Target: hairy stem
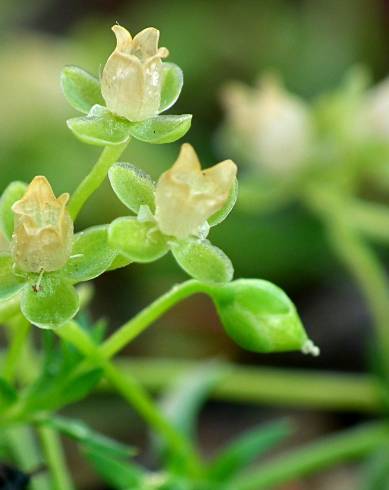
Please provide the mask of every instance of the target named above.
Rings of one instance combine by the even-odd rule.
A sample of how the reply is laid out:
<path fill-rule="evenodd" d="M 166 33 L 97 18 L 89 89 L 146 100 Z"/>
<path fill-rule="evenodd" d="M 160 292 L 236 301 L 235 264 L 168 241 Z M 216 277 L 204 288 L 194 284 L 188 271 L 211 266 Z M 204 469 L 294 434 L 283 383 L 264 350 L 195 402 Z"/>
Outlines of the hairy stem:
<path fill-rule="evenodd" d="M 125 149 L 128 144 L 128 140 L 126 143 L 115 145 L 106 146 L 102 152 L 98 160 L 89 173 L 78 186 L 72 195 L 69 204 L 69 211 L 73 220 L 75 220 L 84 204 L 89 198 L 100 186 L 106 177 L 110 167 L 116 162 Z"/>
<path fill-rule="evenodd" d="M 389 424 L 375 423 L 353 429 L 333 436 L 327 437 L 317 442 L 292 452 L 282 455 L 268 463 L 260 466 L 255 470 L 235 479 L 231 485 L 231 490 L 269 490 L 277 486 L 315 473 L 342 462 L 359 459 L 387 442 L 389 435 Z"/>

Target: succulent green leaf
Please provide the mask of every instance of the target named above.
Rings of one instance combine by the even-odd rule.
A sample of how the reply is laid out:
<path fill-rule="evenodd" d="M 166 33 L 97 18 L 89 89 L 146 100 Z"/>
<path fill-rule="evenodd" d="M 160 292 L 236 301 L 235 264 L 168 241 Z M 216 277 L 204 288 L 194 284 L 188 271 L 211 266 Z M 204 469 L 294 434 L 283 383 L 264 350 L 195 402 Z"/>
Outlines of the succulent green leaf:
<path fill-rule="evenodd" d="M 13 261 L 10 255 L 2 254 L 4 255 L 0 255 L 0 300 L 2 301 L 7 299 L 13 296 L 19 292 L 26 282 L 25 278 L 19 275 L 15 274 L 13 267 Z"/>
<path fill-rule="evenodd" d="M 153 213 L 155 210 L 155 196 L 154 198 L 155 187 L 151 177 L 136 166 L 126 163 L 119 162 L 113 165 L 109 171 L 109 179 L 112 187 L 115 193 L 122 203 L 132 211 L 137 214 L 141 205 L 147 205 Z"/>
<path fill-rule="evenodd" d="M 108 227 L 103 225 L 90 228 L 75 235 L 71 256 L 64 270 L 64 275 L 74 283 L 90 280 L 100 275 L 109 268 L 116 255 L 116 251 L 108 244 Z"/>
<path fill-rule="evenodd" d="M 183 85 L 183 73 L 180 67 L 174 63 L 164 62 L 162 65 L 162 79 L 161 100 L 159 110 L 159 112 L 163 112 L 173 106 L 177 100 L 181 92 Z"/>
<path fill-rule="evenodd" d="M 215 286 L 210 293 L 214 301 L 225 330 L 236 343 L 245 349 L 256 352 L 276 352 L 298 350 L 311 353 L 318 354 L 317 350 L 309 340 L 294 306 L 290 299 L 280 288 L 269 282 L 257 279 L 241 279 L 221 286 Z"/>
<path fill-rule="evenodd" d="M 251 461 L 272 449 L 286 438 L 292 434 L 292 426 L 285 420 L 280 420 L 267 425 L 262 425 L 248 431 L 235 440 L 225 448 L 224 448 L 211 465 L 209 469 L 209 476 L 213 479 L 219 481 L 224 481 L 236 475 L 239 471 L 244 469 Z"/>
<path fill-rule="evenodd" d="M 69 119 L 67 122 L 68 127 L 75 135 L 79 139 L 85 143 L 99 146 L 114 145 L 118 145 L 126 142 L 129 137 L 130 123 L 123 119 L 115 116 L 105 108 L 95 104 L 87 116 Z"/>
<path fill-rule="evenodd" d="M 45 425 L 59 431 L 83 445 L 103 451 L 105 454 L 109 454 L 113 456 L 119 456 L 125 458 L 135 454 L 135 450 L 128 446 L 97 432 L 91 428 L 81 420 L 73 419 L 60 416 L 56 416 L 45 421 Z"/>
<path fill-rule="evenodd" d="M 24 316 L 33 324 L 39 327 L 48 329 L 57 327 L 74 317 L 79 308 L 79 299 L 75 289 L 69 280 L 58 273 L 44 273 L 41 278 L 36 274 L 31 274 L 28 284 L 23 288 L 21 298 L 21 310 Z"/>
<path fill-rule="evenodd" d="M 237 200 L 238 194 L 238 182 L 236 178 L 228 199 L 222 209 L 218 211 L 208 219 L 208 224 L 212 227 L 217 225 L 226 219 L 234 207 Z"/>
<path fill-rule="evenodd" d="M 123 217 L 115 220 L 109 227 L 109 240 L 112 246 L 116 248 L 122 255 L 135 262 L 150 262 L 158 259 L 167 253 L 168 247 L 165 237 L 161 233 L 153 222 L 140 222 L 136 217 Z"/>
<path fill-rule="evenodd" d="M 161 144 L 174 142 L 186 134 L 191 125 L 192 115 L 188 114 L 182 115 L 175 115 L 157 116 L 141 122 L 131 123 L 130 128 L 130 134 L 135 138 L 146 143 Z"/>
<path fill-rule="evenodd" d="M 233 274 L 233 266 L 230 260 L 222 250 L 212 245 L 208 240 L 203 240 L 194 238 L 190 238 L 176 243 L 172 246 L 172 252 L 177 262 L 182 268 L 186 272 L 192 277 L 198 280 L 208 282 L 227 282 L 232 280 Z"/>
<path fill-rule="evenodd" d="M 93 106 L 97 104 L 104 105 L 104 100 L 101 93 L 100 82 L 97 78 L 81 68 L 76 66 L 67 66 L 62 70 L 61 77 L 61 88 L 66 99 L 73 108 L 83 113 L 87 114 Z"/>
<path fill-rule="evenodd" d="M 11 208 L 15 202 L 22 198 L 25 193 L 27 186 L 25 183 L 18 181 L 14 181 L 7 186 L 2 195 L 0 201 L 0 227 L 1 231 L 8 240 L 10 240 L 12 236 L 14 228 L 14 214 Z"/>

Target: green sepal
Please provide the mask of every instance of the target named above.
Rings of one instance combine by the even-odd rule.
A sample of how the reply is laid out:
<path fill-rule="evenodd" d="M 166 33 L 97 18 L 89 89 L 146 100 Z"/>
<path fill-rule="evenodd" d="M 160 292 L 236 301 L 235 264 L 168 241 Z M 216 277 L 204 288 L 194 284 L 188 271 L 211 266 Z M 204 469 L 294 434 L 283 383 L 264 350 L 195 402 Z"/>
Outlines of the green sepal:
<path fill-rule="evenodd" d="M 1 231 L 8 240 L 12 240 L 11 239 L 14 229 L 14 214 L 11 208 L 15 202 L 22 198 L 26 191 L 27 184 L 19 181 L 15 181 L 10 183 L 4 191 L 1 197 L 0 202 L 0 225 Z"/>
<path fill-rule="evenodd" d="M 137 214 L 141 205 L 147 205 L 153 213 L 155 209 L 155 186 L 150 176 L 134 165 L 120 162 L 113 165 L 109 171 L 109 179 L 112 187 L 115 193 L 122 203 L 132 211 Z"/>
<path fill-rule="evenodd" d="M 129 139 L 130 126 L 129 122 L 121 118 L 116 117 L 104 107 L 95 104 L 90 111 L 87 116 L 74 118 L 67 120 L 67 124 L 69 128 L 79 140 L 85 143 L 99 146 L 116 145 L 125 143 Z"/>
<path fill-rule="evenodd" d="M 13 261 L 11 256 L 3 253 L 0 257 L 0 301 L 6 300 L 17 294 L 23 287 L 26 281 L 25 277 L 16 274 L 13 268 Z"/>
<path fill-rule="evenodd" d="M 100 81 L 97 78 L 81 68 L 77 66 L 66 66 L 61 73 L 61 88 L 66 99 L 73 108 L 83 113 L 87 114 L 93 106 L 97 104 L 104 105 L 104 100 L 101 93 Z"/>
<path fill-rule="evenodd" d="M 174 142 L 186 134 L 191 125 L 192 115 L 188 114 L 182 115 L 174 115 L 158 116 L 139 122 L 131 123 L 130 128 L 130 134 L 135 138 L 143 142 L 155 144 L 162 144 Z"/>
<path fill-rule="evenodd" d="M 238 181 L 236 178 L 231 190 L 228 198 L 226 202 L 222 208 L 214 214 L 208 219 L 208 224 L 212 227 L 217 225 L 226 219 L 234 207 L 237 200 L 238 194 Z"/>
<path fill-rule="evenodd" d="M 171 246 L 172 253 L 180 267 L 192 277 L 200 281 L 211 282 L 228 282 L 232 280 L 234 271 L 232 263 L 225 253 L 220 249 L 212 245 L 208 240 L 203 240 L 194 238 L 190 238 L 176 243 Z"/>
<path fill-rule="evenodd" d="M 28 282 L 22 290 L 20 307 L 23 314 L 31 323 L 39 327 L 48 329 L 57 327 L 68 321 L 75 316 L 79 308 L 79 299 L 76 291 L 70 281 L 59 273 L 55 272 L 51 273 L 44 273 L 40 278 L 40 274 L 31 274 Z"/>
<path fill-rule="evenodd" d="M 87 229 L 75 235 L 72 250 L 71 256 L 62 273 L 72 282 L 76 283 L 92 279 L 100 275 L 109 268 L 116 255 L 116 251 L 108 244 L 108 226 L 102 225 Z"/>
<path fill-rule="evenodd" d="M 150 222 L 141 222 L 135 217 L 121 217 L 112 222 L 109 228 L 109 243 L 118 250 L 122 255 L 135 262 L 151 262 L 157 260 L 168 252 L 168 245 L 164 236 L 158 229 L 154 223 Z"/>
<path fill-rule="evenodd" d="M 183 72 L 179 66 L 173 63 L 165 62 L 162 65 L 162 78 L 161 99 L 160 103 L 159 112 L 165 111 L 174 105 L 178 98 L 181 92 L 183 85 L 184 80 L 183 77 Z"/>
<path fill-rule="evenodd" d="M 316 349 L 309 340 L 294 306 L 286 294 L 279 288 L 273 284 L 264 280 L 254 279 L 241 279 L 212 289 L 211 295 L 214 301 L 225 330 L 236 343 L 245 349 L 256 352 L 277 352 L 297 350 L 317 354 Z"/>

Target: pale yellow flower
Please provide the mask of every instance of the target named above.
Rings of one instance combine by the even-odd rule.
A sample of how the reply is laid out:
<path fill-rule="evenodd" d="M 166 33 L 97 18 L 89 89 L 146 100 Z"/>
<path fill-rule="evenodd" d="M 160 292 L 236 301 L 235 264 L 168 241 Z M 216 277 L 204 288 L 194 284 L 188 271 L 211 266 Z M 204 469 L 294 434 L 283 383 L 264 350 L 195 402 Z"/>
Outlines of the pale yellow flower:
<path fill-rule="evenodd" d="M 158 48 L 160 31 L 152 27 L 144 29 L 133 38 L 126 29 L 116 24 L 112 28 L 117 40 L 117 46 L 109 58 L 103 70 L 101 84 L 102 94 L 108 109 L 115 114 L 131 121 L 141 121 L 157 115 L 160 106 L 162 78 L 162 59 L 169 55 L 167 48 Z"/>
<path fill-rule="evenodd" d="M 12 238 L 11 248 L 15 264 L 18 269 L 27 272 L 55 271 L 60 269 L 66 264 L 71 252 L 73 236 L 73 223 L 67 210 L 66 205 L 69 199 L 69 194 L 65 193 L 56 198 L 49 183 L 45 177 L 37 176 L 31 182 L 23 198 L 16 202 L 12 208 L 15 215 L 15 226 Z"/>
<path fill-rule="evenodd" d="M 227 110 L 228 127 L 236 139 L 241 140 L 244 153 L 257 165 L 274 174 L 282 174 L 300 167 L 305 163 L 312 145 L 312 123 L 307 105 L 301 99 L 288 93 L 274 76 L 267 76 L 262 79 L 257 87 L 253 89 L 242 84 L 235 83 L 226 88 L 223 95 L 223 101 Z"/>
<path fill-rule="evenodd" d="M 235 163 L 230 160 L 226 160 L 204 171 L 192 146 L 188 144 L 183 144 L 178 159 L 170 169 L 161 175 L 156 187 L 156 211 L 155 216 L 159 229 L 165 234 L 181 239 L 185 238 L 191 235 L 197 235 L 202 226 L 206 223 L 207 219 L 223 207 L 229 196 L 236 177 L 237 169 Z"/>

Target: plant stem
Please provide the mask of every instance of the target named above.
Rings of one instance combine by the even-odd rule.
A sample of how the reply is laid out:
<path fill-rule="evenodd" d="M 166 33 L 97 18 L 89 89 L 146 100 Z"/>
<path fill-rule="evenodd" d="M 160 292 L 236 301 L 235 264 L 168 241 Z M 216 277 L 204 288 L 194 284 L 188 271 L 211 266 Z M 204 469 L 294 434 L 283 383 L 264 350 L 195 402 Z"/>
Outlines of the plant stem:
<path fill-rule="evenodd" d="M 389 425 L 382 423 L 373 423 L 332 436 L 327 437 L 317 442 L 279 457 L 249 473 L 236 478 L 231 484 L 231 490 L 269 490 L 274 487 L 323 470 L 333 465 L 347 461 L 361 458 L 388 441 L 389 435 Z"/>
<path fill-rule="evenodd" d="M 380 412 L 382 406 L 378 384 L 373 377 L 340 373 L 307 372 L 302 370 L 289 370 L 234 365 L 226 363 L 226 376 L 219 381 L 210 395 L 214 398 L 234 402 L 310 408 L 317 408 L 323 410 L 339 410 L 363 412 Z M 148 389 L 155 391 L 162 391 L 170 382 L 200 365 L 199 361 L 159 359 L 135 359 L 117 358 L 116 365 L 125 378 L 129 373 Z M 108 385 L 103 385 L 101 389 L 107 389 Z"/>
<path fill-rule="evenodd" d="M 70 200 L 68 208 L 72 219 L 75 220 L 84 204 L 95 191 L 100 187 L 106 176 L 110 167 L 115 163 L 129 143 L 129 139 L 126 143 L 115 145 L 106 146 L 102 152 L 98 160 L 90 172 L 82 181 L 73 193 Z"/>
<path fill-rule="evenodd" d="M 155 405 L 152 400 L 133 376 L 128 372 L 124 377 L 117 368 L 108 360 L 104 356 L 101 350 L 77 324 L 73 321 L 64 325 L 55 331 L 60 337 L 73 344 L 77 349 L 91 360 L 93 364 L 102 368 L 107 379 L 150 425 L 155 431 L 164 436 L 172 450 L 181 455 L 185 455 L 190 464 L 190 470 L 195 474 L 200 473 L 200 461 L 188 442 L 163 416 Z"/>
<path fill-rule="evenodd" d="M 160 297 L 139 313 L 133 318 L 120 327 L 110 338 L 105 341 L 101 347 L 101 352 L 106 359 L 111 358 L 148 327 L 152 323 L 176 304 L 182 300 L 196 293 L 206 293 L 212 290 L 210 286 L 195 280 L 189 280 L 176 286 Z"/>
<path fill-rule="evenodd" d="M 11 428 L 4 430 L 6 441 L 17 463 L 22 471 L 29 472 L 34 470 L 42 464 L 43 460 L 40 455 L 39 449 L 35 440 L 31 429 L 25 426 L 20 426 Z M 52 490 L 46 474 L 42 474 L 33 478 L 31 482 L 31 490 Z"/>
<path fill-rule="evenodd" d="M 22 356 L 31 326 L 29 322 L 22 316 L 19 316 L 12 321 L 10 323 L 9 327 L 11 339 L 6 358 L 3 373 L 3 377 L 8 381 L 12 381 L 15 376 L 18 362 Z"/>
<path fill-rule="evenodd" d="M 60 439 L 57 432 L 50 428 L 42 426 L 38 428 L 38 433 L 40 437 L 47 462 L 53 482 L 52 490 L 75 490 L 71 480 L 65 463 L 63 451 Z"/>

